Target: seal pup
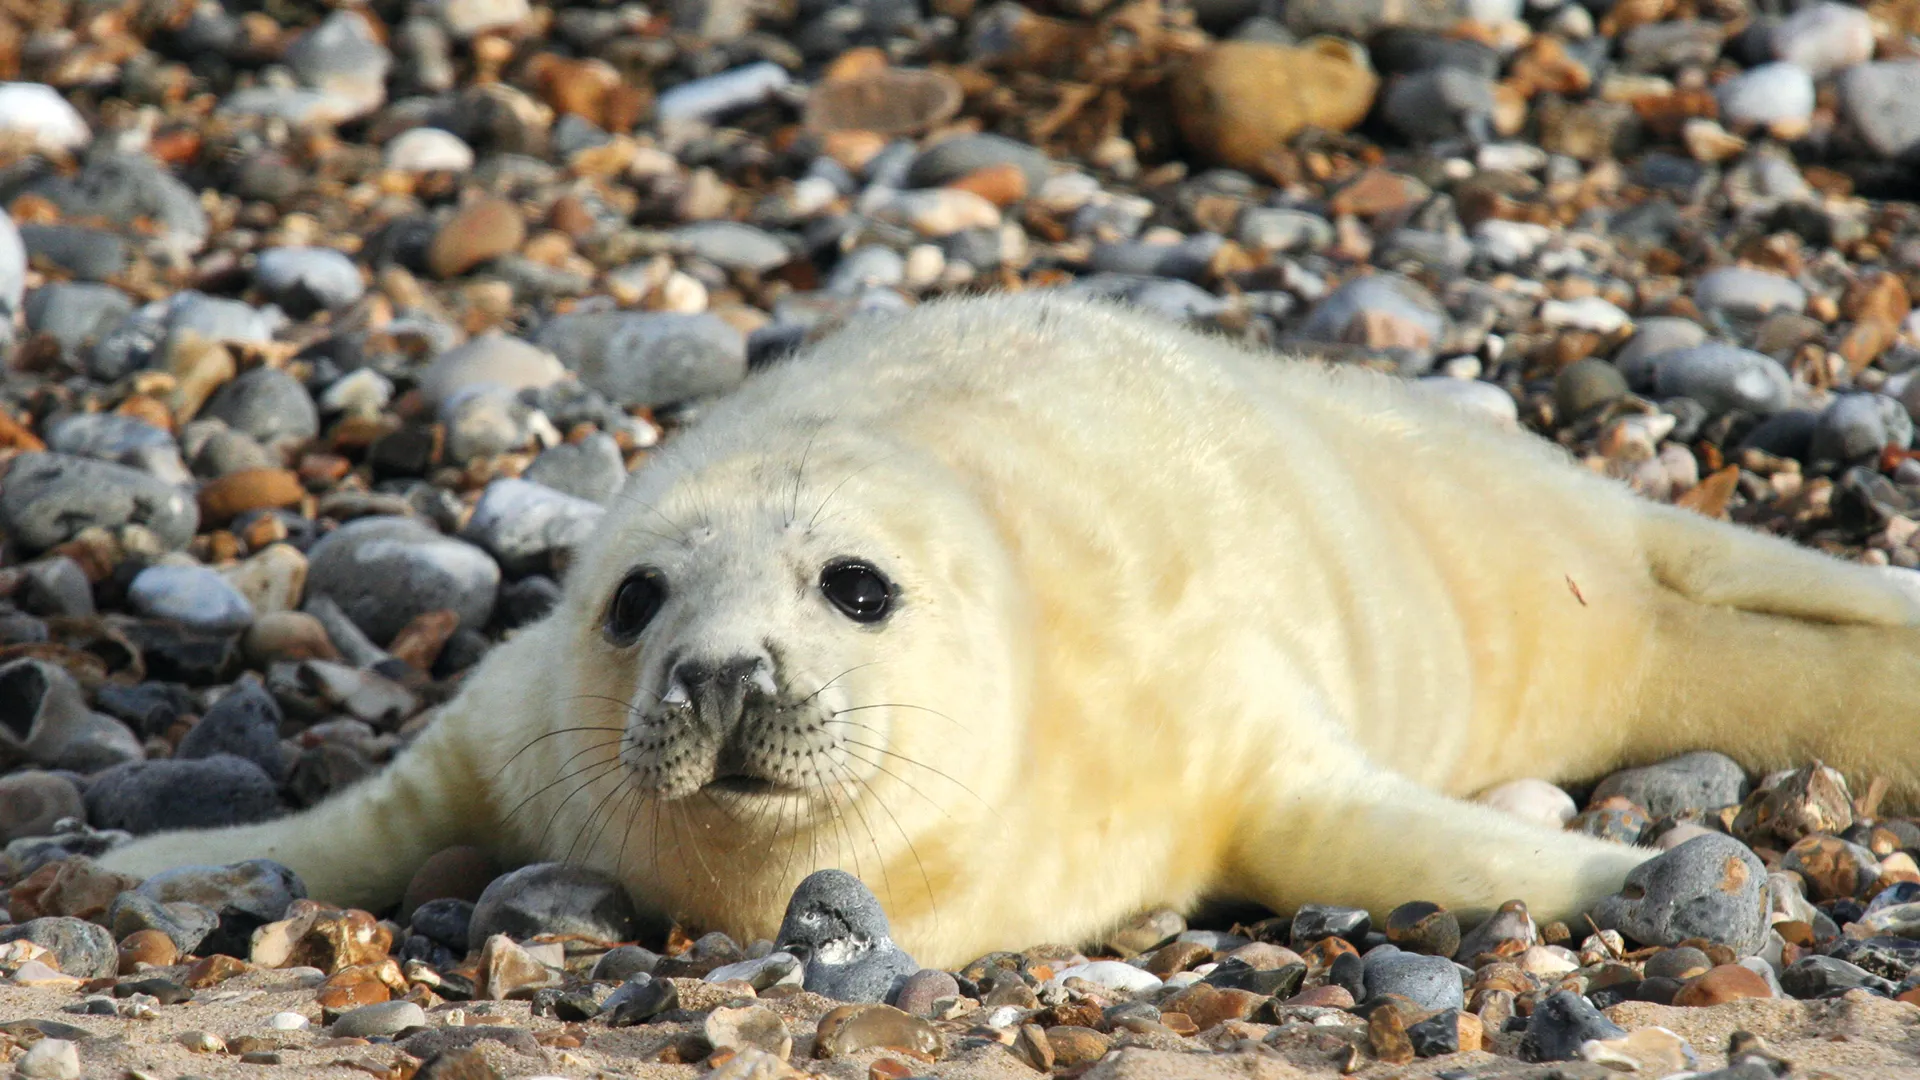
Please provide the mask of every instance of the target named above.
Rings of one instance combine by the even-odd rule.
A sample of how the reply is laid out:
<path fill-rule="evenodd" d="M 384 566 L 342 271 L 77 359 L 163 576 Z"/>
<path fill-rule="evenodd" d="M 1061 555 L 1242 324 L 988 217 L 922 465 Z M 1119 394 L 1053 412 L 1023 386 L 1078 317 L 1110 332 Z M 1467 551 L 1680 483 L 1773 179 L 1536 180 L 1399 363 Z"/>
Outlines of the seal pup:
<path fill-rule="evenodd" d="M 1499 430 L 1394 378 L 1262 354 L 1116 306 L 1038 292 L 947 300 L 849 327 L 750 379 L 642 466 L 572 562 L 556 609 L 491 652 L 416 740 L 382 772 L 301 813 L 262 824 L 142 838 L 101 859 L 117 872 L 266 856 L 299 871 L 315 898 L 369 908 L 392 903 L 424 857 L 452 843 L 485 843 L 505 861 L 573 860 L 617 876 L 648 910 L 745 941 L 775 935 L 793 886 L 817 868 L 844 868 L 875 889 L 902 947 L 929 965 L 955 966 L 993 949 L 1091 941 L 1139 910 L 1237 896 L 1286 912 L 1309 900 L 1385 911 L 1418 898 L 1472 915 L 1520 897 L 1542 918 L 1577 918 L 1652 852 L 1555 831 L 1462 799 L 1520 776 L 1576 781 L 1694 749 L 1721 749 L 1758 771 L 1820 758 L 1846 771 L 1888 775 L 1897 800 L 1920 794 L 1912 721 L 1920 693 L 1920 605 L 1887 574 L 1637 496 L 1534 435 Z"/>

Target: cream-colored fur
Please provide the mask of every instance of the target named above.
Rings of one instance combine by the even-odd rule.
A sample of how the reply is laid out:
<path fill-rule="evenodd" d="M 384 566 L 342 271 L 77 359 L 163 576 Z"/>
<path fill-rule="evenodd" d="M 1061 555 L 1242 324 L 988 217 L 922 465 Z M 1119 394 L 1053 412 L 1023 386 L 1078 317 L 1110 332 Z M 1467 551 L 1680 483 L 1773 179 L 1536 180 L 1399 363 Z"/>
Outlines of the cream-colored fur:
<path fill-rule="evenodd" d="M 1032 294 L 940 302 L 850 330 L 751 380 L 643 468 L 574 565 L 557 611 L 492 653 L 410 749 L 383 773 L 306 812 L 268 824 L 140 839 L 103 860 L 127 872 L 264 855 L 297 869 L 318 898 L 372 907 L 393 901 L 422 857 L 445 845 L 478 841 L 510 860 L 571 859 L 617 873 L 649 908 L 745 939 L 772 935 L 793 885 L 823 865 L 854 871 L 880 895 L 902 944 L 926 964 L 956 965 L 990 949 L 1086 941 L 1139 909 L 1237 894 L 1285 911 L 1306 900 L 1387 908 L 1420 898 L 1472 913 L 1520 896 L 1542 917 L 1574 918 L 1649 853 L 1534 826 L 1458 798 L 1523 775 L 1576 781 L 1693 748 L 1723 749 L 1758 771 L 1820 757 L 1855 774 L 1886 773 L 1902 800 L 1920 795 L 1910 719 L 1920 701 L 1920 605 L 1877 572 L 1636 497 L 1533 436 L 1499 432 L 1392 379 L 1256 354 L 1117 308 Z M 782 686 L 823 704 L 831 745 L 815 762 L 833 778 L 805 795 L 700 794 L 654 800 L 619 755 L 654 716 L 668 652 L 758 643 L 776 646 Z M 848 553 L 870 558 L 900 585 L 900 609 L 877 629 L 846 620 L 812 587 L 822 561 Z M 611 593 L 640 564 L 663 568 L 669 602 L 636 647 L 615 647 L 600 632 Z"/>

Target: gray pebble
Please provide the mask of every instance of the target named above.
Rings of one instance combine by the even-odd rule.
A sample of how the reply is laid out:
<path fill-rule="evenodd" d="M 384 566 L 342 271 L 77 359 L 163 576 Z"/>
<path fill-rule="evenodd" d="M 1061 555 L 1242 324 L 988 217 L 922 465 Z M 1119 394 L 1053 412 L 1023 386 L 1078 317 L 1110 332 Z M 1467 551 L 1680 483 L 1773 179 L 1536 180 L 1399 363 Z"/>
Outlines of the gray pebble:
<path fill-rule="evenodd" d="M 1623 64 L 1628 70 L 1647 73 L 1665 72 L 1689 66 L 1706 67 L 1718 58 L 1725 45 L 1725 31 L 1719 22 L 1696 19 L 1681 19 L 1645 24 L 1634 28 L 1620 37 L 1619 44 Z"/>
<path fill-rule="evenodd" d="M 85 356 L 92 347 L 131 314 L 134 304 L 115 286 L 90 282 L 51 282 L 36 289 L 25 298 L 25 311 L 28 330 L 47 335 L 59 344 L 63 359 L 73 362 Z"/>
<path fill-rule="evenodd" d="M 543 451 L 523 474 L 523 478 L 576 498 L 605 504 L 621 490 L 627 480 L 627 470 L 616 440 L 604 431 L 597 431 L 576 443 L 564 443 Z"/>
<path fill-rule="evenodd" d="M 130 523 L 146 526 L 169 548 L 185 547 L 199 526 L 198 505 L 186 490 L 125 466 L 59 453 L 31 452 L 15 458 L 0 495 L 0 520 L 23 547 L 36 551 L 65 542 L 90 525 L 113 529 Z"/>
<path fill-rule="evenodd" d="M 1703 273 L 1693 284 L 1693 298 L 1703 310 L 1718 310 L 1732 315 L 1756 318 L 1775 312 L 1799 313 L 1804 310 L 1808 294 L 1799 284 L 1781 275 L 1744 266 L 1725 266 Z"/>
<path fill-rule="evenodd" d="M 1406 139 L 1421 144 L 1460 138 L 1487 139 L 1493 134 L 1492 119 L 1495 101 L 1493 80 L 1475 72 L 1443 66 L 1397 77 L 1390 81 L 1380 97 L 1379 114 Z"/>
<path fill-rule="evenodd" d="M 221 387 L 205 405 L 204 416 L 216 419 L 268 446 L 302 442 L 315 436 L 319 429 L 318 411 L 310 395 L 300 382 L 280 369 L 262 366 L 249 370 Z"/>
<path fill-rule="evenodd" d="M 0 666 L 0 736 L 0 747 L 11 747 L 35 765 L 86 773 L 127 762 L 140 762 L 145 756 L 137 736 L 118 720 L 89 710 L 79 684 L 64 668 L 35 658 L 19 658 Z"/>
<path fill-rule="evenodd" d="M 784 240 L 763 229 L 735 222 L 719 221 L 703 221 L 680 226 L 670 233 L 677 249 L 726 269 L 762 273 L 780 267 L 793 259 L 795 253 Z"/>
<path fill-rule="evenodd" d="M 175 177 L 155 159 L 142 153 L 110 152 L 94 155 L 76 176 L 48 175 L 27 189 L 51 200 L 70 218 L 105 218 L 117 226 L 132 226 L 142 221 L 160 226 L 160 235 L 148 245 L 154 255 L 164 258 L 190 254 L 203 248 L 210 231 L 209 219 L 196 191 Z"/>
<path fill-rule="evenodd" d="M 931 1016 L 936 1002 L 944 998 L 958 998 L 961 992 L 957 981 L 951 973 L 936 969 L 923 969 L 907 977 L 902 983 L 892 1003 L 896 1008 L 916 1016 Z"/>
<path fill-rule="evenodd" d="M 1766 867 L 1745 846 L 1727 835 L 1715 833 L 1694 838 L 1636 867 L 1626 878 L 1626 889 L 1602 900 L 1592 914 L 1599 927 L 1618 930 L 1640 944 L 1667 946 L 1695 937 L 1726 945 L 1741 956 L 1752 955 L 1764 945 L 1769 927 L 1767 919 Z"/>
<path fill-rule="evenodd" d="M 757 991 L 763 991 L 775 985 L 801 985 L 803 978 L 803 965 L 797 958 L 788 953 L 776 951 L 764 957 L 725 964 L 709 972 L 702 980 L 707 982 L 741 981 L 749 983 Z"/>
<path fill-rule="evenodd" d="M 13 926 L 0 927 L 0 943 L 24 939 L 48 949 L 56 955 L 61 972 L 83 979 L 110 977 L 117 971 L 117 952 L 115 940 L 106 928 L 78 918 L 66 917 L 42 917 Z"/>
<path fill-rule="evenodd" d="M 183 759 L 203 759 L 223 752 L 252 761 L 271 777 L 279 778 L 285 770 L 280 739 L 280 728 L 283 718 L 279 704 L 254 676 L 245 676 L 207 710 L 203 717 L 180 741 L 174 756 Z"/>
<path fill-rule="evenodd" d="M 260 289 L 289 311 L 298 312 L 334 309 L 351 305 L 365 293 L 365 287 L 359 270 L 348 256 L 331 248 L 308 247 L 279 247 L 260 252 L 254 270 L 255 280 Z"/>
<path fill-rule="evenodd" d="M 836 263 L 826 285 L 830 292 L 854 293 L 869 287 L 894 287 L 900 285 L 905 278 L 905 259 L 899 252 L 887 247 L 876 245 L 867 245 L 849 252 Z"/>
<path fill-rule="evenodd" d="M 1872 58 L 1875 48 L 1875 33 L 1871 16 L 1862 8 L 1827 0 L 1800 9 L 1774 26 L 1770 35 L 1771 50 L 1777 59 L 1794 64 L 1818 78 L 1838 73 Z"/>
<path fill-rule="evenodd" d="M 1730 757 L 1716 752 L 1704 751 L 1686 754 L 1651 765 L 1618 771 L 1605 778 L 1594 790 L 1591 802 L 1596 803 L 1613 796 L 1623 796 L 1643 808 L 1654 820 L 1692 810 L 1710 810 L 1741 803 L 1748 791 L 1749 785 L 1743 768 Z"/>
<path fill-rule="evenodd" d="M 103 282 L 117 278 L 125 272 L 132 258 L 125 240 L 105 230 L 65 225 L 28 224 L 17 229 L 29 258 L 53 264 L 80 281 Z"/>
<path fill-rule="evenodd" d="M 1847 70 L 1838 80 L 1840 114 L 1869 149 L 1886 159 L 1902 159 L 1920 145 L 1920 60 L 1903 59 L 1860 64 Z"/>
<path fill-rule="evenodd" d="M 1337 238 L 1332 224 L 1320 215 L 1302 210 L 1279 208 L 1248 207 L 1241 215 L 1237 224 L 1236 239 L 1243 247 L 1261 251 L 1288 252 L 1319 251 L 1331 246 Z"/>
<path fill-rule="evenodd" d="M 491 553 L 510 574 L 546 569 L 555 553 L 570 549 L 587 539 L 605 512 L 602 505 L 562 493 L 525 479 L 506 477 L 489 482 L 461 536 Z"/>
<path fill-rule="evenodd" d="M 164 902 L 136 890 L 128 890 L 115 897 L 107 910 L 107 924 L 116 939 L 123 940 L 129 935 L 144 930 L 156 930 L 166 935 L 183 956 L 194 953 L 219 924 L 218 912 L 203 904 L 180 900 Z"/>
<path fill-rule="evenodd" d="M 14 599 L 25 610 L 33 614 L 53 616 L 86 617 L 96 614 L 92 586 L 84 571 L 74 559 L 64 556 L 47 556 L 23 566 L 26 577 Z"/>
<path fill-rule="evenodd" d="M 275 818 L 284 810 L 275 781 L 252 762 L 226 753 L 199 760 L 167 759 L 127 762 L 101 772 L 90 780 L 86 793 L 89 820 L 97 827 L 122 829 L 137 835 L 165 830 L 249 823 Z"/>
<path fill-rule="evenodd" d="M 263 310 L 238 300 L 211 296 L 197 291 L 189 290 L 177 293 L 162 302 L 167 333 L 191 333 L 213 342 L 248 344 L 270 343 L 275 332 L 286 320 L 277 310 Z"/>
<path fill-rule="evenodd" d="M 85 806 L 80 791 L 65 774 L 26 769 L 0 777 L 0 846 L 25 837 L 41 837 L 51 835 L 57 822 L 65 818 L 85 819 Z"/>
<path fill-rule="evenodd" d="M 660 94 L 654 108 L 655 120 L 662 124 L 713 120 L 723 115 L 764 102 L 793 82 L 786 70 L 769 61 L 751 64 L 716 75 L 679 84 Z"/>
<path fill-rule="evenodd" d="M 620 945 L 610 950 L 599 958 L 590 974 L 591 980 L 603 982 L 625 982 L 641 975 L 651 975 L 661 961 L 661 956 L 638 945 Z"/>
<path fill-rule="evenodd" d="M 342 1014 L 330 1027 L 330 1034 L 337 1038 L 367 1038 L 392 1035 L 410 1027 L 424 1027 L 427 1023 L 426 1013 L 419 1005 L 409 1001 L 389 1001 L 357 1007 Z"/>
<path fill-rule="evenodd" d="M 393 55 L 374 37 L 366 19 L 354 13 L 340 9 L 295 39 L 287 48 L 283 58 L 301 82 L 331 97 L 336 104 L 330 112 L 341 119 L 354 119 L 372 112 L 386 101 L 385 82 Z"/>
<path fill-rule="evenodd" d="M 551 353 L 519 339 L 498 333 L 487 333 L 440 354 L 419 377 L 419 387 L 429 406 L 440 407 L 465 392 L 491 387 L 500 387 L 514 392 L 551 385 L 565 376 L 565 369 Z"/>
<path fill-rule="evenodd" d="M 989 166 L 1015 164 L 1025 172 L 1029 190 L 1038 190 L 1055 169 L 1054 163 L 1044 152 L 1029 144 L 995 134 L 968 134 L 944 139 L 914 155 L 904 178 L 905 185 L 911 187 L 939 187 Z"/>
<path fill-rule="evenodd" d="M 500 567 L 486 552 L 470 543 L 442 535 L 412 518 L 370 517 L 349 522 L 325 537 L 309 551 L 308 595 L 329 597 L 353 623 L 382 646 L 417 615 L 441 609 L 455 610 L 463 627 L 484 627 L 493 608 L 500 580 Z"/>
<path fill-rule="evenodd" d="M 1714 415 L 1739 410 L 1765 416 L 1785 409 L 1791 403 L 1791 377 L 1782 365 L 1767 355 L 1719 342 L 1708 343 L 1664 352 L 1650 358 L 1653 392 L 1661 398 L 1684 397 L 1696 401 Z"/>
<path fill-rule="evenodd" d="M 255 616 L 251 603 L 218 572 L 203 566 L 162 564 L 150 566 L 136 575 L 128 588 L 128 601 L 134 610 L 150 618 L 176 621 L 190 629 L 212 633 L 236 633 L 251 625 Z"/>
<path fill-rule="evenodd" d="M 1821 412 L 1813 430 L 1807 465 L 1812 473 L 1834 473 L 1849 465 L 1868 462 L 1890 446 L 1905 449 L 1913 439 L 1913 421 L 1899 400 L 1876 393 L 1840 394 Z"/>
<path fill-rule="evenodd" d="M 192 902 L 216 911 L 221 922 L 203 944 L 203 953 L 221 953 L 243 957 L 249 955 L 251 934 L 257 927 L 282 918 L 292 902 L 308 896 L 303 882 L 291 869 L 267 859 L 255 858 L 223 866 L 195 865 L 176 867 L 148 877 L 135 891 L 163 903 Z"/>
<path fill-rule="evenodd" d="M 468 935 L 468 947 L 477 952 L 491 935 L 504 934 L 517 940 L 545 933 L 578 934 L 602 940 L 632 940 L 638 933 L 638 916 L 630 898 L 620 883 L 589 869 L 549 862 L 529 865 L 495 879 L 482 893 L 473 910 Z"/>
<path fill-rule="evenodd" d="M 54 422 L 48 432 L 47 442 L 49 450 L 107 461 L 135 468 L 169 484 L 190 483 L 192 478 L 180 456 L 177 445 L 171 433 L 134 417 L 120 413 L 73 413 Z"/>
<path fill-rule="evenodd" d="M 1663 353 L 1704 344 L 1709 336 L 1706 329 L 1692 320 L 1668 316 L 1653 316 L 1636 321 L 1634 335 L 1616 351 L 1612 360 L 1634 390 L 1651 389 L 1654 377 L 1653 358 Z"/>
<path fill-rule="evenodd" d="M 1316 304 L 1300 327 L 1299 334 L 1309 340 L 1325 342 L 1348 342 L 1354 324 L 1364 315 L 1381 314 L 1406 325 L 1413 334 L 1429 341 L 1428 353 L 1438 345 L 1447 332 L 1449 321 L 1444 309 L 1427 290 L 1411 279 L 1395 273 L 1383 272 L 1357 277 L 1342 285 Z"/>
<path fill-rule="evenodd" d="M 892 941 L 884 912 L 874 895 L 858 878 L 841 870 L 829 869 L 814 872 L 800 883 L 790 900 L 776 939 L 776 948 L 799 957 L 806 966 L 804 989 L 838 1000 L 854 1002 L 882 1002 L 894 995 L 900 982 L 920 969 L 918 964 Z"/>
<path fill-rule="evenodd" d="M 1369 951 L 1363 958 L 1363 976 L 1367 1000 L 1391 993 L 1410 999 L 1425 1009 L 1465 1008 L 1464 993 L 1458 966 L 1449 958 L 1401 951 L 1391 946 L 1382 946 Z"/>
<path fill-rule="evenodd" d="M 661 405 L 726 392 L 739 384 L 746 374 L 747 354 L 745 335 L 717 316 L 707 313 L 596 312 L 565 314 L 550 319 L 538 332 L 535 341 L 558 357 L 565 367 L 578 373 L 583 383 L 621 405 Z"/>
<path fill-rule="evenodd" d="M 1589 1040 L 1618 1038 L 1627 1035 L 1626 1030 L 1608 1020 L 1584 997 L 1569 991 L 1558 991 L 1537 1005 L 1529 1018 L 1519 1055 L 1526 1060 L 1540 1062 L 1571 1060 L 1576 1057 L 1581 1044 Z"/>
<path fill-rule="evenodd" d="M 606 1016 L 610 1025 L 617 1027 L 640 1024 L 679 1007 L 678 990 L 671 979 L 654 979 L 651 975 L 642 973 L 635 976 L 616 989 L 602 1004 L 602 1014 Z"/>

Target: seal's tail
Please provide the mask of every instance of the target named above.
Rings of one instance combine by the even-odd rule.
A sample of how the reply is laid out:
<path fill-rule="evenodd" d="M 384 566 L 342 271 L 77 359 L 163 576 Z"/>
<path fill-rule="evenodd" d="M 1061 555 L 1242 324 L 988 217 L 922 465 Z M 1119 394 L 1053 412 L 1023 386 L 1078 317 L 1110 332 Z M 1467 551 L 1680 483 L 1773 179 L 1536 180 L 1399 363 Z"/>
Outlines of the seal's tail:
<path fill-rule="evenodd" d="M 1684 510 L 1653 505 L 1641 532 L 1654 577 L 1660 585 L 1654 658 L 1640 694 L 1636 749 L 1655 757 L 1697 749 L 1720 749 L 1755 772 L 1797 766 L 1817 758 L 1843 771 L 1858 788 L 1877 775 L 1888 779 L 1896 803 L 1920 808 L 1920 600 L 1899 572 L 1846 563 L 1779 538 L 1716 522 Z"/>

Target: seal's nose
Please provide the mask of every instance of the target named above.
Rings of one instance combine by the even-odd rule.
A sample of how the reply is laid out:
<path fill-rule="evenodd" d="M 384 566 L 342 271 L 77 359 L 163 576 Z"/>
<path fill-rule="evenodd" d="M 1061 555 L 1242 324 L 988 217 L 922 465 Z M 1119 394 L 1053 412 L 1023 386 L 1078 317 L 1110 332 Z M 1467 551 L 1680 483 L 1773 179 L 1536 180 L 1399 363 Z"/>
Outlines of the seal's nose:
<path fill-rule="evenodd" d="M 687 657 L 675 663 L 670 674 L 665 702 L 690 705 L 696 717 L 713 730 L 726 732 L 740 720 L 749 695 L 772 697 L 777 693 L 771 658 L 762 651 L 717 661 Z"/>

